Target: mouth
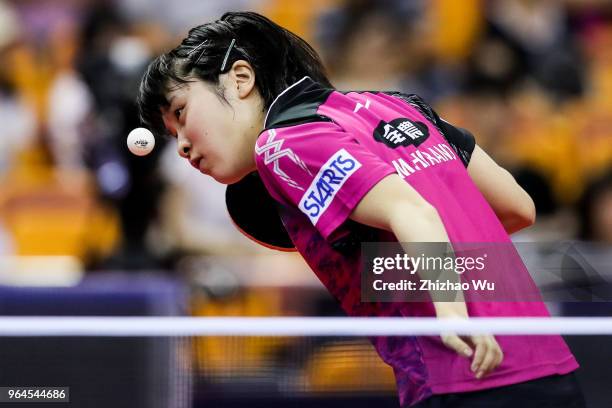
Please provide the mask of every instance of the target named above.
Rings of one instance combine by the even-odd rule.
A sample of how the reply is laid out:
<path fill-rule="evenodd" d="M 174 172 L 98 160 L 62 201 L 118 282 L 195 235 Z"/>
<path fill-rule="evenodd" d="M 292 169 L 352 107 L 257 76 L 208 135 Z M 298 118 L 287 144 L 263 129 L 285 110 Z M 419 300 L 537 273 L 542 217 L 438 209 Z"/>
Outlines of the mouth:
<path fill-rule="evenodd" d="M 195 158 L 197 159 L 190 160 L 190 163 L 195 169 L 200 170 L 200 161 L 203 159 L 199 158 Z"/>

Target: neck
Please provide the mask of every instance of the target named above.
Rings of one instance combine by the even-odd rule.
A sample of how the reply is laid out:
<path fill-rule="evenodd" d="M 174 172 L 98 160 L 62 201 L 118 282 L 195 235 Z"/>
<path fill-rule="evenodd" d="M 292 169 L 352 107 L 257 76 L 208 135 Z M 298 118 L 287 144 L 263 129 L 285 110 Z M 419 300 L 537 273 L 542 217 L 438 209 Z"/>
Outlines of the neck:
<path fill-rule="evenodd" d="M 256 171 L 255 157 L 254 155 L 255 145 L 258 138 L 262 131 L 264 130 L 265 112 L 260 110 L 252 122 L 252 124 L 249 128 L 247 134 L 244 136 L 248 139 L 249 155 L 249 172 Z"/>

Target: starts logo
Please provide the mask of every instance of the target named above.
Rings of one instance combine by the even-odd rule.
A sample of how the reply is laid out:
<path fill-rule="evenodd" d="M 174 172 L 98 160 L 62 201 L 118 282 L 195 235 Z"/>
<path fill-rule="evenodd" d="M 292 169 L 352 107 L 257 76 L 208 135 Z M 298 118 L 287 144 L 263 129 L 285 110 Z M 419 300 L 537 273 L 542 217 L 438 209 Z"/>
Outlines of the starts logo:
<path fill-rule="evenodd" d="M 405 118 L 399 118 L 389 122 L 381 121 L 374 131 L 374 139 L 385 144 L 389 147 L 394 149 L 400 146 L 407 146 L 412 145 L 416 147 L 423 143 L 429 137 L 429 130 L 425 124 L 421 122 L 415 122 Z"/>
<path fill-rule="evenodd" d="M 348 179 L 361 167 L 361 163 L 344 149 L 340 149 L 323 165 L 307 190 L 301 199 L 299 205 L 300 210 L 308 216 L 313 225 L 316 225 L 320 217 L 330 206 L 337 193 Z"/>

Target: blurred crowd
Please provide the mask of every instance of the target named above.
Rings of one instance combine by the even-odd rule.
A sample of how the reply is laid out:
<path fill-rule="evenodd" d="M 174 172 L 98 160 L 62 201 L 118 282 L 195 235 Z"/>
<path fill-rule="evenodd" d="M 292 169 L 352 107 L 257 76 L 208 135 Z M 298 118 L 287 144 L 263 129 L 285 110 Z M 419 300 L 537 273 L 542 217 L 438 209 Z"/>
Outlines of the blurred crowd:
<path fill-rule="evenodd" d="M 262 251 L 235 230 L 224 210 L 224 187 L 196 172 L 176 154 L 173 144 L 159 139 L 153 154 L 142 158 L 130 155 L 124 141 L 130 130 L 139 125 L 134 99 L 140 76 L 152 57 L 176 45 L 190 27 L 219 17 L 225 10 L 254 9 L 309 40 L 321 54 L 337 89 L 396 90 L 422 95 L 447 121 L 470 130 L 480 145 L 513 174 L 534 199 L 539 214 L 537 225 L 516 237 L 525 240 L 566 238 L 612 243 L 612 0 L 317 0 L 309 1 L 279 0 L 174 0 L 0 0 L 0 254 L 39 255 L 73 255 L 89 269 L 171 269 L 189 254 L 233 255 Z"/>

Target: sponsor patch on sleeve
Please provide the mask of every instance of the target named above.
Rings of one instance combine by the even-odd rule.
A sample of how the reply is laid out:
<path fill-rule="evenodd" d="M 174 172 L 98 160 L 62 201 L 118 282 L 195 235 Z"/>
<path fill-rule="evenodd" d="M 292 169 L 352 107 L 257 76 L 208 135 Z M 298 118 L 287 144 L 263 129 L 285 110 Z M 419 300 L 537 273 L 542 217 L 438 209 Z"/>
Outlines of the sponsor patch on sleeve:
<path fill-rule="evenodd" d="M 325 211 L 329 208 L 337 193 L 351 176 L 356 171 L 361 167 L 361 163 L 344 149 L 340 149 L 321 167 L 318 173 L 302 197 L 299 203 L 300 210 L 308 216 L 313 225 L 316 225 L 318 221 Z"/>
<path fill-rule="evenodd" d="M 427 125 L 422 122 L 414 121 L 407 118 L 399 118 L 389 122 L 381 121 L 375 130 L 373 135 L 375 140 L 384 144 L 391 148 L 404 147 L 412 145 L 416 147 L 422 144 L 429 136 L 429 131 Z"/>

